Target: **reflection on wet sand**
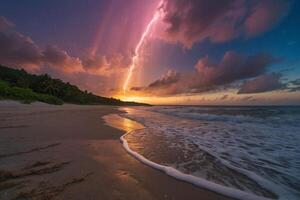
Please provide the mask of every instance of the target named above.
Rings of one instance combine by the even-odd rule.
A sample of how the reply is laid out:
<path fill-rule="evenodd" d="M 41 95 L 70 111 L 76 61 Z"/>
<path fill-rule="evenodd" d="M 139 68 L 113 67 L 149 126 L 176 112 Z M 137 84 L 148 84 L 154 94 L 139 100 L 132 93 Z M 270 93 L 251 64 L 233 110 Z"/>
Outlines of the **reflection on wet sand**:
<path fill-rule="evenodd" d="M 127 133 L 131 131 L 139 129 L 144 128 L 144 126 L 132 120 L 125 118 L 118 116 L 120 115 L 114 114 L 110 114 L 103 117 L 103 120 L 104 118 L 106 124 L 108 124 L 108 125 L 116 128 L 122 130 L 126 131 Z"/>

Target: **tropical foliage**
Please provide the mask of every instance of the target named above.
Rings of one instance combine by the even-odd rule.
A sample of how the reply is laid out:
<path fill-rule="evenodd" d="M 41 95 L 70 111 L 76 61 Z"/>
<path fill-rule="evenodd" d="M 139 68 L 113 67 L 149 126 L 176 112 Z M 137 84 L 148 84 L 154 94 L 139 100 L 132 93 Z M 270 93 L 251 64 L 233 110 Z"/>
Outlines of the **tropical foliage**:
<path fill-rule="evenodd" d="M 9 99 L 20 100 L 24 103 L 30 103 L 34 101 L 39 101 L 51 104 L 61 105 L 63 102 L 62 100 L 54 96 L 49 95 L 45 94 L 40 94 L 32 91 L 31 89 L 27 88 L 23 88 L 14 86 L 10 86 L 8 83 L 1 80 L 0 81 L 0 97 L 4 98 L 5 99 Z"/>
<path fill-rule="evenodd" d="M 0 78 L 1 82 L 0 97 L 5 98 L 9 98 L 23 100 L 36 100 L 45 102 L 49 103 L 60 104 L 60 102 L 66 102 L 76 104 L 94 104 L 117 105 L 145 105 L 133 102 L 124 102 L 117 99 L 98 96 L 86 91 L 82 91 L 76 86 L 69 83 L 66 83 L 58 79 L 52 79 L 48 74 L 40 75 L 35 75 L 27 73 L 24 69 L 20 70 L 14 69 L 8 67 L 0 66 Z"/>

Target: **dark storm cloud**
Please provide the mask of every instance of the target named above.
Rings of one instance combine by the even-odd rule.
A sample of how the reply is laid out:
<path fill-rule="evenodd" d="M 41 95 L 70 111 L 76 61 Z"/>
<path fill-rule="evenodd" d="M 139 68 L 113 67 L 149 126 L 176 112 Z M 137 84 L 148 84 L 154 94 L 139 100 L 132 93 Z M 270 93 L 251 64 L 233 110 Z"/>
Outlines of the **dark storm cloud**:
<path fill-rule="evenodd" d="M 289 92 L 296 92 L 300 91 L 300 79 L 297 79 L 283 83 L 282 73 L 273 73 L 271 74 L 266 74 L 262 75 L 250 80 L 245 81 L 241 86 L 238 92 L 238 94 L 242 94 L 259 93 L 272 91 L 277 90 L 283 90 Z"/>
<path fill-rule="evenodd" d="M 182 44 L 186 47 L 190 48 L 196 42 L 205 39 L 209 39 L 214 42 L 222 42 L 230 40 L 239 36 L 251 37 L 256 35 L 269 29 L 279 21 L 288 12 L 289 2 L 282 0 L 255 0 L 250 2 L 243 0 L 165 0 L 162 6 L 162 8 L 164 15 L 163 21 L 166 23 L 167 27 L 165 31 L 164 38 L 170 41 L 183 43 Z"/>
<path fill-rule="evenodd" d="M 190 73 L 182 74 L 174 72 L 169 72 L 150 84 L 146 87 L 132 88 L 136 91 L 141 91 L 156 95 L 160 94 L 164 95 L 168 95 L 190 93 L 200 93 L 202 92 L 227 88 L 231 84 L 240 81 L 256 77 L 265 73 L 267 68 L 273 63 L 278 60 L 268 54 L 262 53 L 251 56 L 245 56 L 229 50 L 218 63 L 213 62 L 208 56 L 200 59 L 195 66 L 195 71 Z"/>
<path fill-rule="evenodd" d="M 162 87 L 166 86 L 176 83 L 178 81 L 179 81 L 180 76 L 179 73 L 171 70 L 170 70 L 160 79 L 155 81 L 148 85 L 150 86 L 148 86 L 149 88 Z"/>
<path fill-rule="evenodd" d="M 39 48 L 38 48 L 30 38 L 16 32 L 0 32 L 0 62 L 3 64 L 19 66 L 21 65 L 28 66 L 33 66 L 38 65 L 41 63 L 42 59 L 42 55 Z"/>
<path fill-rule="evenodd" d="M 225 53 L 222 59 L 219 63 L 215 63 L 208 58 L 210 57 L 207 56 L 199 60 L 195 67 L 197 71 L 199 76 L 199 80 L 197 83 L 200 87 L 203 85 L 211 86 L 218 85 L 223 85 L 234 82 L 234 81 L 241 80 L 254 77 L 264 73 L 269 65 L 277 60 L 270 55 L 263 53 L 253 55 L 248 57 L 237 53 L 233 51 L 229 51 Z"/>
<path fill-rule="evenodd" d="M 280 89 L 282 89 L 286 86 L 280 80 L 280 79 L 282 75 L 278 73 L 271 73 L 273 74 L 268 74 L 262 75 L 258 77 L 251 80 L 245 81 L 238 92 L 238 94 L 261 93 Z"/>
<path fill-rule="evenodd" d="M 149 84 L 148 86 L 144 87 L 132 87 L 130 90 L 139 92 L 140 91 L 146 91 L 151 92 L 155 91 L 159 93 L 161 93 L 158 91 L 164 91 L 164 93 L 173 94 L 171 93 L 175 92 L 170 90 L 172 85 L 176 86 L 176 82 L 177 84 L 180 79 L 181 75 L 177 72 L 172 70 L 168 70 L 166 74 L 165 74 L 159 79 Z"/>

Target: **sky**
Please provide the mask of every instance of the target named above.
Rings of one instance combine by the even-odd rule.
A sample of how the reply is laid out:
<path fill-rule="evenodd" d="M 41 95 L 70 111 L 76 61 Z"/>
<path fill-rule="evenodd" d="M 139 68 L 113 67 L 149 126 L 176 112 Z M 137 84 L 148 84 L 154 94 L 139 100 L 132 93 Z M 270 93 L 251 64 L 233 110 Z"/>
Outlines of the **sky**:
<path fill-rule="evenodd" d="M 225 105 L 300 105 L 300 2 L 295 0 L 152 0 L 35 0 L 0 0 L 0 64 L 19 69 L 23 68 L 31 73 L 40 74 L 47 73 L 54 77 L 76 85 L 81 89 L 91 91 L 96 94 L 110 97 L 156 104 Z"/>

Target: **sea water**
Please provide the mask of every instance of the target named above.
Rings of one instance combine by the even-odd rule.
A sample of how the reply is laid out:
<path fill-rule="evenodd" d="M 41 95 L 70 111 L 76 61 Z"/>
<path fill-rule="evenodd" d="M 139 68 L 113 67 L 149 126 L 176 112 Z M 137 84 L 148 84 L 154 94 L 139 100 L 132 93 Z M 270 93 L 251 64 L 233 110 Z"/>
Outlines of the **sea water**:
<path fill-rule="evenodd" d="M 300 107 L 241 107 L 167 106 L 155 106 L 149 107 L 121 108 L 125 112 L 122 117 L 133 120 L 145 126 L 131 132 L 122 138 L 126 143 L 128 150 L 138 158 L 150 165 L 178 178 L 223 194 L 243 199 L 255 199 L 262 198 L 295 200 L 300 198 Z"/>

